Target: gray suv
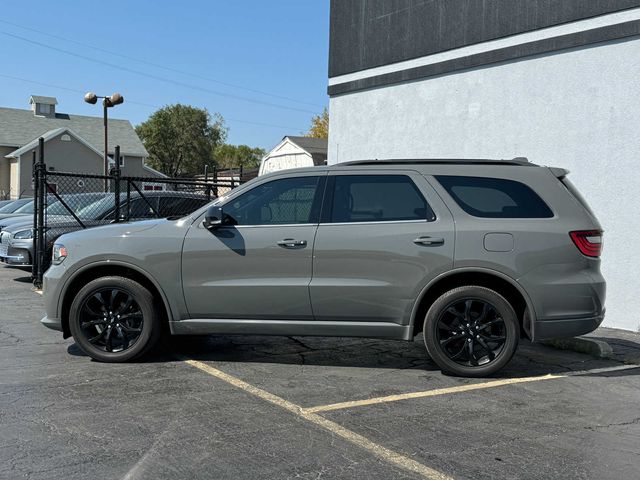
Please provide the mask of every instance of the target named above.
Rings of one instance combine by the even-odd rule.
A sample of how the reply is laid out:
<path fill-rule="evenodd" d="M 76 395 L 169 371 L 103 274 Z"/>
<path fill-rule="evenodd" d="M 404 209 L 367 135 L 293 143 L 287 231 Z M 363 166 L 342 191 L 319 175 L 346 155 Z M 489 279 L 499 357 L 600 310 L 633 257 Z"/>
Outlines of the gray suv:
<path fill-rule="evenodd" d="M 100 227 L 61 236 L 54 247 L 52 265 L 43 278 L 47 315 L 42 321 L 47 326 L 74 338 L 80 348 L 96 360 L 111 362 L 129 361 L 152 349 L 165 329 L 176 335 L 211 334 L 253 334 L 375 337 L 410 341 L 422 331 L 428 354 L 444 372 L 471 377 L 488 376 L 508 364 L 523 336 L 534 341 L 583 334 L 598 328 L 604 317 L 605 282 L 600 273 L 601 227 L 591 210 L 567 178 L 567 170 L 537 166 L 521 158 L 510 161 L 456 160 L 365 161 L 279 172 L 255 179 L 186 217 Z"/>

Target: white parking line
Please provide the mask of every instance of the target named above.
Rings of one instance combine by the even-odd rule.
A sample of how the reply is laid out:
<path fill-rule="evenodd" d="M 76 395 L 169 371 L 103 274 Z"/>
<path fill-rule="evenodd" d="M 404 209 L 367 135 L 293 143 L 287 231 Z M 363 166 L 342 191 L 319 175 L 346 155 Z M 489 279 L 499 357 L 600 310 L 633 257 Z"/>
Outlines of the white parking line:
<path fill-rule="evenodd" d="M 499 380 L 424 391 L 412 392 L 407 393 L 338 403 L 306 408 L 302 410 L 307 413 L 314 413 L 338 410 L 405 400 L 460 393 L 517 384 L 565 378 L 573 376 L 579 376 L 620 371 L 629 369 L 640 368 L 640 365 L 623 365 L 619 366 L 609 367 L 595 369 L 537 376 Z"/>
<path fill-rule="evenodd" d="M 273 394 L 252 385 L 202 362 L 186 358 L 179 358 L 187 364 L 242 390 L 288 411 L 338 436 L 351 443 L 356 445 L 389 463 L 401 468 L 415 473 L 429 480 L 453 480 L 448 475 L 426 466 L 408 457 L 388 449 L 362 436 L 316 414 L 306 411 L 301 407 Z"/>
<path fill-rule="evenodd" d="M 403 400 L 429 397 L 459 393 L 498 387 L 508 385 L 523 383 L 527 383 L 561 378 L 563 375 L 545 375 L 543 376 L 519 378 L 499 380 L 473 384 L 415 392 L 358 400 L 318 406 L 304 409 L 305 412 L 312 413 L 322 412 L 392 402 Z"/>

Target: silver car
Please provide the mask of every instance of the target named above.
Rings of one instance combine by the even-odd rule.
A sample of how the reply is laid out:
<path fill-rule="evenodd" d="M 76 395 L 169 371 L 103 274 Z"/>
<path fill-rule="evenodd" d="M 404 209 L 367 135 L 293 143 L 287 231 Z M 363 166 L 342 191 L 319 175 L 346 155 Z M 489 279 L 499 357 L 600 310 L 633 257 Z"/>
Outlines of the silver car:
<path fill-rule="evenodd" d="M 14 266 L 31 266 L 34 254 L 33 233 L 33 211 L 31 215 L 27 215 L 0 220 L 0 262 Z M 46 214 L 49 224 L 54 224 L 74 222 L 70 209 L 75 215 L 82 209 L 105 197 L 106 193 L 98 192 L 71 194 L 61 196 L 62 202 L 57 201 L 56 197 L 49 199 L 49 205 L 46 209 Z M 52 242 L 64 232 L 58 232 L 58 229 L 50 229 L 45 234 L 45 242 Z M 33 203 L 29 204 L 33 207 Z"/>
<path fill-rule="evenodd" d="M 53 250 L 53 264 L 44 276 L 45 326 L 62 331 L 65 338 L 73 335 L 78 346 L 97 361 L 121 362 L 141 356 L 155 345 L 165 328 L 173 334 L 252 334 L 350 336 L 411 340 L 422 331 L 428 354 L 444 372 L 476 378 L 494 373 L 510 361 L 521 337 L 538 340 L 583 334 L 598 328 L 604 317 L 605 282 L 600 273 L 601 226 L 563 169 L 542 167 L 519 159 L 511 161 L 455 160 L 368 161 L 278 172 L 255 179 L 186 217 L 95 228 L 60 237 Z"/>

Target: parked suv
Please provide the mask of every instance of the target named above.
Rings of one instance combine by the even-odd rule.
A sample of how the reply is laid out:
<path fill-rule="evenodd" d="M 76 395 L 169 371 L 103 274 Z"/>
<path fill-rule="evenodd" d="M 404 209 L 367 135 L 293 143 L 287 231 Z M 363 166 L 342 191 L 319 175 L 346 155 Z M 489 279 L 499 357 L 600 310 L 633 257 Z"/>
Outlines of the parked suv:
<path fill-rule="evenodd" d="M 91 229 L 60 237 L 53 251 L 53 265 L 46 273 L 43 284 L 47 315 L 42 322 L 74 338 L 81 349 L 98 361 L 119 362 L 134 359 L 154 347 L 166 323 L 172 334 L 254 334 L 351 336 L 411 340 L 422 331 L 428 354 L 443 371 L 470 377 L 488 376 L 505 366 L 512 357 L 522 336 L 534 340 L 578 335 L 593 331 L 604 317 L 605 282 L 600 273 L 601 227 L 588 206 L 567 178 L 567 170 L 537 166 L 522 160 L 414 160 L 358 162 L 278 172 L 255 179 L 186 217 L 175 220 L 156 220 Z"/>

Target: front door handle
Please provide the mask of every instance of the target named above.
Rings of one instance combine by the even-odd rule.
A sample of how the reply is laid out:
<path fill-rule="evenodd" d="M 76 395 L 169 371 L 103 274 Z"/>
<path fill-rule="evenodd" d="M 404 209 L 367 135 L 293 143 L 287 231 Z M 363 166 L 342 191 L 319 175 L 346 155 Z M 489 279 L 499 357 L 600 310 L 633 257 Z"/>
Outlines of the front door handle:
<path fill-rule="evenodd" d="M 285 248 L 298 248 L 303 247 L 307 245 L 307 241 L 306 240 L 284 239 L 285 240 L 278 241 L 277 244 L 282 247 Z"/>
<path fill-rule="evenodd" d="M 439 246 L 444 244 L 445 242 L 444 238 L 436 238 L 427 236 L 423 236 L 423 237 L 416 238 L 414 241 L 415 244 L 427 246 Z"/>

